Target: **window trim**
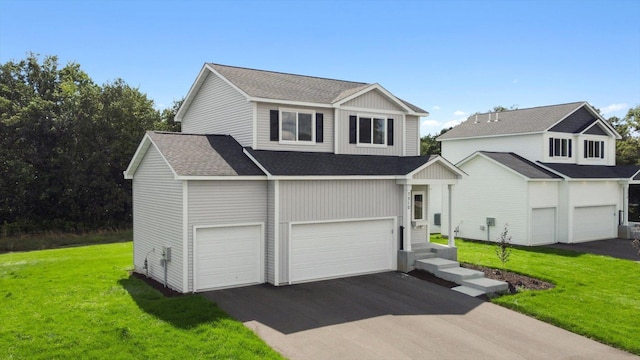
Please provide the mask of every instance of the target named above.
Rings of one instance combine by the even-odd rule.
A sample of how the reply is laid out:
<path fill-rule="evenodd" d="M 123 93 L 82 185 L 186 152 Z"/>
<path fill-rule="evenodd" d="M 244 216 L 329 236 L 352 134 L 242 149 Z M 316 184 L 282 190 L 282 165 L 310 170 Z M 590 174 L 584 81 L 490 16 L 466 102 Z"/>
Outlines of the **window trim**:
<path fill-rule="evenodd" d="M 356 116 L 356 146 L 360 147 L 364 147 L 385 148 L 389 146 L 387 142 L 388 132 L 388 119 L 386 115 L 379 114 L 361 113 L 357 113 Z M 360 141 L 360 118 L 371 118 L 371 143 L 364 143 Z M 374 128 L 373 124 L 375 119 L 382 119 L 384 124 L 383 141 L 385 141 L 381 144 L 373 143 L 374 139 Z"/>
<path fill-rule="evenodd" d="M 426 209 L 427 210 L 426 204 L 427 206 L 426 195 L 426 191 L 425 191 L 419 190 L 421 191 L 412 191 L 411 194 L 411 221 L 414 222 L 418 223 L 425 222 L 427 219 Z M 416 205 L 415 196 L 417 195 L 421 195 L 422 197 L 422 206 L 421 204 L 422 212 L 422 217 L 418 219 L 419 218 L 415 218 L 415 213 Z"/>
<path fill-rule="evenodd" d="M 280 144 L 307 145 L 316 145 L 316 111 L 314 110 L 301 109 L 285 108 L 279 108 L 279 117 L 278 121 L 279 129 L 278 138 Z M 285 112 L 292 113 L 296 113 L 296 131 L 295 129 L 296 140 L 291 140 L 283 139 L 283 118 L 284 120 L 283 113 Z M 305 114 L 309 114 L 311 117 L 311 140 L 299 140 L 299 113 Z"/>
<path fill-rule="evenodd" d="M 600 160 L 605 159 L 605 140 L 596 140 L 584 139 L 584 153 L 583 155 L 584 159 L 593 160 Z"/>
<path fill-rule="evenodd" d="M 549 137 L 549 151 L 548 155 L 550 158 L 554 158 L 569 159 L 573 158 L 573 151 L 572 147 L 573 145 L 572 138 L 558 137 Z M 559 147 L 556 146 L 556 142 L 559 142 Z M 556 154 L 556 150 L 560 150 L 557 152 L 560 154 Z M 563 151 L 561 150 L 566 150 L 563 156 Z"/>

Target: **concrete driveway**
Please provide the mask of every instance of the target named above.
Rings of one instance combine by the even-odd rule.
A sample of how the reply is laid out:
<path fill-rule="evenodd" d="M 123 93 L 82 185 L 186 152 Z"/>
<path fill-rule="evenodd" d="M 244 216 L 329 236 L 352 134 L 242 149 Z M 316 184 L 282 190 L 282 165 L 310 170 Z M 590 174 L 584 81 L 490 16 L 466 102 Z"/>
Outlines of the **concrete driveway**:
<path fill-rule="evenodd" d="M 571 359 L 638 359 L 632 355 L 509 310 L 397 272 L 388 272 L 341 279 L 279 287 L 263 285 L 207 292 L 203 295 L 215 302 L 231 316 L 241 321 L 281 354 L 290 359 Z"/>

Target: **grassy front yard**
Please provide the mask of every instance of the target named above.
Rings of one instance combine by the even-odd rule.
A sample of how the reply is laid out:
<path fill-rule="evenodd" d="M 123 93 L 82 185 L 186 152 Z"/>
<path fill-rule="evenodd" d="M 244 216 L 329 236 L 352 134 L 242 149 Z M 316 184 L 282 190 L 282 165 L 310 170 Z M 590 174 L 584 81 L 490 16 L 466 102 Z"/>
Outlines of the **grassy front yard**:
<path fill-rule="evenodd" d="M 504 296 L 491 300 L 495 303 L 513 309 L 574 332 L 627 351 L 640 355 L 640 263 L 627 260 L 621 260 L 608 257 L 544 248 L 520 248 L 513 248 L 510 259 L 506 266 L 507 270 L 549 281 L 557 285 L 553 289 L 541 291 L 524 291 L 514 295 Z M 493 267 L 500 269 L 501 265 L 495 253 L 495 246 L 471 241 L 456 240 L 459 261 Z"/>
<path fill-rule="evenodd" d="M 128 275 L 131 259 L 132 244 L 130 242 L 23 253 L 0 254 L 0 358 L 22 359 L 89 358 L 121 359 L 144 358 L 184 359 L 203 358 L 263 359 L 281 357 L 240 323 L 230 318 L 213 304 L 199 295 L 191 295 L 173 298 L 165 298 L 143 282 Z"/>

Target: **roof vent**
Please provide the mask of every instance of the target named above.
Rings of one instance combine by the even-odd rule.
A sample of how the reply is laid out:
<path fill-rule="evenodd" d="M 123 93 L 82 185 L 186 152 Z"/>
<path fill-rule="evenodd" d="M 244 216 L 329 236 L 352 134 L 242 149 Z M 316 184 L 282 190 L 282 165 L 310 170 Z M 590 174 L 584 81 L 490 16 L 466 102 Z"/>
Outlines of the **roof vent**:
<path fill-rule="evenodd" d="M 496 117 L 494 121 L 496 122 L 499 121 L 499 114 L 500 113 L 496 112 Z"/>
<path fill-rule="evenodd" d="M 488 118 L 487 123 L 490 123 L 491 121 L 491 113 L 488 113 Z"/>
<path fill-rule="evenodd" d="M 476 112 L 475 116 L 475 120 L 474 122 L 476 125 L 479 121 L 478 120 L 478 115 Z"/>

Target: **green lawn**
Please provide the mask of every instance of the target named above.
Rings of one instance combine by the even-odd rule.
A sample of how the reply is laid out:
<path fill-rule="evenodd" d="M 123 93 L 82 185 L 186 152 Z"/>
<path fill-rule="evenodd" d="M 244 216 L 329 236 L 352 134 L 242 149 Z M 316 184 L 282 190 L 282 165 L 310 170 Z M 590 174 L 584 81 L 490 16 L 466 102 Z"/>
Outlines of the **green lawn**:
<path fill-rule="evenodd" d="M 140 280 L 130 277 L 132 244 L 129 242 L 0 255 L 0 359 L 59 359 L 78 358 L 135 359 L 150 358 L 175 359 L 218 358 L 246 359 L 281 358 L 252 332 L 240 323 L 230 318 L 212 303 L 197 294 L 167 299 Z"/>
<path fill-rule="evenodd" d="M 553 289 L 541 291 L 524 291 L 514 295 L 507 295 L 493 299 L 492 302 L 513 309 L 574 332 L 627 351 L 640 355 L 640 263 L 601 256 L 544 248 L 533 248 L 519 247 L 513 249 L 510 259 L 506 266 L 507 270 L 549 281 L 557 285 Z M 499 268 L 501 265 L 495 253 L 495 245 L 460 240 L 456 240 L 459 261 Z"/>

